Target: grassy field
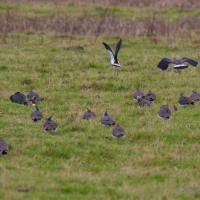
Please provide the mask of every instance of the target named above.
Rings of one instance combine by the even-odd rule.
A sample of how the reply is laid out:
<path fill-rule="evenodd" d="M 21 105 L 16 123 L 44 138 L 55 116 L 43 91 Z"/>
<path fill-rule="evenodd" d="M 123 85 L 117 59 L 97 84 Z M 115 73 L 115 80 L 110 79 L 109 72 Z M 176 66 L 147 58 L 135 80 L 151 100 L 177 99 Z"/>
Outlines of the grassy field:
<path fill-rule="evenodd" d="M 183 43 L 181 39 L 170 42 L 165 38 L 159 39 L 155 45 L 149 38 L 140 37 L 116 36 L 99 36 L 94 44 L 95 36 L 88 37 L 82 36 L 65 37 L 48 33 L 13 33 L 0 36 L 0 76 L 1 80 L 0 107 L 0 136 L 8 143 L 10 148 L 7 156 L 0 156 L 0 168 L 1 172 L 0 193 L 1 199 L 11 200 L 36 199 L 54 200 L 77 199 L 135 199 L 159 199 L 168 200 L 175 199 L 200 199 L 200 146 L 199 123 L 200 103 L 184 108 L 178 106 L 178 99 L 181 92 L 189 96 L 192 90 L 197 89 L 200 93 L 199 84 L 200 68 L 190 67 L 179 74 L 170 67 L 165 73 L 155 68 L 162 57 L 175 58 L 187 57 L 200 61 L 199 40 L 192 39 Z M 17 91 L 26 94 L 31 88 L 45 99 L 37 104 L 44 116 L 43 122 L 33 124 L 29 117 L 34 108 L 13 103 L 8 98 Z M 122 140 L 116 140 L 111 137 L 112 129 L 101 126 L 100 119 L 106 109 L 126 131 L 126 138 Z M 114 76 L 114 69 L 109 65 L 110 58 L 102 43 L 102 40 L 114 48 L 120 37 L 124 40 L 118 58 L 123 68 L 118 71 L 118 76 Z M 150 89 L 157 94 L 157 99 L 150 108 L 138 108 L 137 102 L 133 100 L 133 91 L 138 87 L 145 92 Z M 168 104 L 171 109 L 175 104 L 178 108 L 178 112 L 173 112 L 173 118 L 168 121 L 160 120 L 157 115 L 162 104 Z M 43 123 L 51 114 L 58 125 L 58 129 L 56 133 L 49 134 L 43 131 Z M 85 121 L 81 118 L 87 107 L 96 113 L 97 117 L 90 121 Z M 84 47 L 83 51 L 75 50 L 76 44 Z M 20 192 L 19 189 L 28 189 L 28 192 Z"/>

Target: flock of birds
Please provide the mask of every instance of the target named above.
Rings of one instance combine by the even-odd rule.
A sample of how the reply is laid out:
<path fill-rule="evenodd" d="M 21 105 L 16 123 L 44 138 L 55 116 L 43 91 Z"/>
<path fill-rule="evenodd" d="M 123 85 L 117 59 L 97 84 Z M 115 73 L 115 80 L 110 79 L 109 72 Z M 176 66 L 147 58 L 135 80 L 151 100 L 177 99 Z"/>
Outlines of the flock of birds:
<path fill-rule="evenodd" d="M 15 103 L 27 105 L 31 105 L 35 106 L 35 109 L 30 115 L 31 120 L 35 123 L 42 120 L 43 116 L 39 109 L 37 105 L 37 101 L 42 101 L 43 99 L 36 93 L 29 89 L 27 96 L 20 92 L 16 92 L 15 94 L 10 96 L 10 100 Z M 195 61 L 186 57 L 179 59 L 180 60 L 165 58 L 161 59 L 157 66 L 157 68 L 161 70 L 165 70 L 168 68 L 169 64 L 173 64 L 173 68 L 179 71 L 183 69 L 190 67 L 184 63 L 186 62 L 195 67 L 199 64 Z M 125 133 L 124 128 L 119 125 L 112 116 L 111 117 L 106 110 L 103 116 L 102 116 L 100 121 L 103 126 L 115 126 L 112 131 L 112 138 L 125 138 Z M 133 99 L 138 101 L 138 106 L 141 107 L 148 106 L 149 108 L 156 99 L 156 95 L 150 89 L 146 94 L 142 93 L 138 87 L 134 92 Z M 122 68 L 117 58 L 119 51 L 121 47 L 122 40 L 121 37 L 117 44 L 115 50 L 114 54 L 109 45 L 103 42 L 103 44 L 108 52 L 110 56 L 110 63 L 114 68 L 116 73 L 117 68 Z M 194 101 L 200 101 L 200 95 L 195 89 L 188 98 L 182 94 L 180 96 L 178 102 L 180 106 L 194 105 Z M 52 116 L 48 117 L 43 125 L 44 131 L 50 132 L 54 132 L 57 130 L 57 126 L 56 122 L 52 118 Z M 167 105 L 161 105 L 160 110 L 158 114 L 159 118 L 167 120 L 173 116 L 171 114 L 172 112 Z M 0 152 L 2 155 L 6 155 L 8 150 L 8 144 L 0 137 Z M 96 117 L 96 114 L 89 109 L 83 114 L 83 120 L 89 120 L 92 118 Z M 175 105 L 172 111 L 177 111 L 177 107 Z"/>

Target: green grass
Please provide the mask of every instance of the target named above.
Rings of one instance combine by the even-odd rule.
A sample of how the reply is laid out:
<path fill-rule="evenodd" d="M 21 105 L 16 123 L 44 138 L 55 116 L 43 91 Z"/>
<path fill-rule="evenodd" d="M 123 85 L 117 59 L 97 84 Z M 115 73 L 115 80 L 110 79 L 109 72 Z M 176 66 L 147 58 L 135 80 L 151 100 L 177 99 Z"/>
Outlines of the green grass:
<path fill-rule="evenodd" d="M 73 37 L 71 41 L 51 35 L 38 35 L 14 34 L 6 36 L 6 44 L 1 44 L 0 53 L 1 102 L 0 114 L 0 136 L 8 142 L 10 149 L 6 157 L 0 156 L 1 181 L 0 186 L 1 199 L 123 199 L 199 199 L 200 193 L 184 192 L 181 188 L 199 188 L 199 182 L 200 155 L 199 116 L 200 104 L 184 108 L 178 107 L 178 112 L 174 112 L 172 120 L 166 121 L 160 120 L 157 115 L 161 104 L 167 104 L 171 107 L 176 104 L 181 91 L 190 96 L 191 91 L 199 86 L 199 68 L 190 67 L 179 74 L 170 67 L 165 73 L 155 69 L 158 62 L 162 57 L 177 58 L 186 56 L 195 60 L 200 58 L 199 50 L 194 43 L 180 45 L 179 42 L 167 45 L 165 41 L 161 40 L 158 45 L 152 45 L 146 38 L 123 37 L 122 47 L 119 54 L 119 59 L 123 68 L 118 72 L 118 76 L 114 76 L 114 71 L 109 62 L 109 56 L 101 42 L 105 40 L 113 49 L 119 37 L 100 37 L 94 46 L 90 45 L 94 38 L 90 37 Z M 29 118 L 30 113 L 35 109 L 31 106 L 25 106 L 13 103 L 8 98 L 17 91 L 27 94 L 28 89 L 32 89 L 45 99 L 38 104 L 43 114 L 44 118 L 41 123 L 33 124 Z M 122 140 L 115 140 L 111 137 L 112 129 L 101 126 L 100 119 L 106 109 L 126 131 L 126 138 Z M 138 108 L 136 103 L 133 99 L 133 91 L 139 86 L 144 93 L 150 89 L 157 94 L 157 99 L 151 108 Z M 43 132 L 43 121 L 51 115 L 58 124 L 58 132 L 51 134 Z M 86 108 L 92 109 L 97 115 L 96 119 L 89 121 L 81 120 Z M 79 51 L 72 48 L 78 44 L 85 46 L 85 51 Z M 18 188 L 29 188 L 28 192 L 19 192 Z M 180 187 L 179 193 L 174 190 Z"/>
<path fill-rule="evenodd" d="M 154 15 L 162 17 L 167 21 L 174 21 L 178 20 L 181 16 L 185 16 L 200 17 L 200 9 L 185 9 L 177 7 L 168 7 L 160 9 L 156 8 L 138 8 L 113 5 L 106 6 L 101 4 L 91 4 L 79 2 L 80 3 L 74 2 L 76 3 L 0 3 L 0 10 L 2 14 L 8 12 L 13 12 L 19 15 L 27 16 L 29 18 L 36 18 L 49 17 L 53 16 L 57 14 L 61 14 L 68 15 L 76 17 L 85 12 L 90 14 L 95 17 L 101 16 L 105 13 L 106 9 L 108 14 L 117 16 L 123 19 L 131 18 L 133 17 L 137 20 L 143 20 L 144 18 L 153 17 Z"/>

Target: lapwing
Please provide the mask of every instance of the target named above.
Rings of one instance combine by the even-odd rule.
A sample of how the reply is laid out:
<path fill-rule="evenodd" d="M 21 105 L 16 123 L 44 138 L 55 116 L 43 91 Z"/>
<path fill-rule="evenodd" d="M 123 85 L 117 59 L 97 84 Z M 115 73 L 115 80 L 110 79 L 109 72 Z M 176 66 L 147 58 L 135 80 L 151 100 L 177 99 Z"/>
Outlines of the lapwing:
<path fill-rule="evenodd" d="M 34 96 L 31 98 L 27 99 L 28 105 L 36 106 L 36 97 Z"/>
<path fill-rule="evenodd" d="M 145 99 L 148 100 L 152 102 L 156 100 L 156 96 L 150 89 L 145 95 Z"/>
<path fill-rule="evenodd" d="M 10 96 L 10 100 L 15 103 L 21 104 L 28 105 L 28 102 L 26 97 L 23 93 L 19 92 L 14 93 L 16 94 Z"/>
<path fill-rule="evenodd" d="M 38 107 L 37 106 L 36 104 L 35 109 L 30 115 L 31 120 L 34 122 L 38 122 L 42 120 L 43 116 Z"/>
<path fill-rule="evenodd" d="M 35 98 L 36 101 L 41 101 L 44 99 L 42 98 L 36 93 L 31 90 L 29 90 L 27 95 L 27 99 L 31 99 Z"/>
<path fill-rule="evenodd" d="M 83 47 L 79 45 L 77 47 L 76 45 L 76 50 L 84 50 L 84 47 Z"/>
<path fill-rule="evenodd" d="M 8 144 L 1 138 L 0 139 L 0 153 L 3 155 L 7 155 L 8 148 Z"/>
<path fill-rule="evenodd" d="M 102 117 L 101 120 L 100 119 L 102 125 L 105 126 L 111 126 L 116 124 L 116 123 L 113 117 L 108 115 L 108 114 L 107 110 Z"/>
<path fill-rule="evenodd" d="M 110 63 L 115 69 L 115 73 L 117 68 L 122 68 L 122 67 L 119 62 L 117 58 L 118 54 L 119 51 L 121 47 L 122 39 L 120 38 L 119 42 L 118 42 L 116 47 L 115 49 L 115 53 L 113 53 L 110 47 L 106 43 L 102 42 L 105 47 L 107 50 L 110 56 Z"/>
<path fill-rule="evenodd" d="M 137 100 L 137 97 L 140 96 L 142 96 L 140 97 L 144 96 L 144 93 L 139 90 L 141 89 L 137 88 L 134 93 L 133 98 L 134 96 L 134 100 Z"/>
<path fill-rule="evenodd" d="M 200 95 L 196 90 L 195 88 L 194 92 L 193 90 L 190 96 L 190 100 L 191 99 L 194 101 L 200 101 Z"/>
<path fill-rule="evenodd" d="M 198 64 L 198 62 L 193 60 L 186 57 L 184 57 L 178 60 L 174 58 L 173 60 L 169 59 L 170 58 L 166 58 L 160 59 L 162 60 L 158 63 L 157 68 L 162 69 L 160 70 L 165 70 L 167 69 L 169 64 L 172 63 L 174 65 L 173 68 L 178 70 L 188 68 L 188 65 L 187 65 L 183 63 L 187 62 L 193 66 L 196 67 Z"/>
<path fill-rule="evenodd" d="M 167 120 L 171 118 L 171 112 L 169 108 L 167 107 L 169 106 L 163 105 L 160 107 L 160 110 L 158 114 L 159 118 Z"/>
<path fill-rule="evenodd" d="M 179 105 L 184 107 L 191 104 L 192 105 L 194 105 L 194 101 L 189 97 L 184 96 L 183 93 L 181 93 L 178 101 Z"/>
<path fill-rule="evenodd" d="M 118 123 L 114 128 L 112 132 L 112 137 L 116 139 L 117 138 L 125 138 L 125 133 L 124 128 L 122 128 Z"/>
<path fill-rule="evenodd" d="M 56 132 L 57 128 L 57 125 L 55 121 L 53 120 L 52 119 L 52 115 L 51 118 L 50 116 L 44 124 L 44 131 L 49 132 Z"/>
<path fill-rule="evenodd" d="M 137 97 L 138 105 L 140 107 L 149 106 L 150 108 L 151 104 L 151 101 L 145 99 L 145 96 L 142 97 L 140 96 Z"/>
<path fill-rule="evenodd" d="M 96 117 L 96 114 L 89 109 L 88 108 L 84 114 L 83 119 L 88 120 L 92 118 Z"/>

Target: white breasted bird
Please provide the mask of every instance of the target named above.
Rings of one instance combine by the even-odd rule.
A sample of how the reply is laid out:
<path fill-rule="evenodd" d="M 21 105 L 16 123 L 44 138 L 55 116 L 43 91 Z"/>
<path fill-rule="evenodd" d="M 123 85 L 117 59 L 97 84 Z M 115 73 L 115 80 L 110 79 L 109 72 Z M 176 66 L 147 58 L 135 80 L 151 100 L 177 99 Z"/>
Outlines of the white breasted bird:
<path fill-rule="evenodd" d="M 114 128 L 112 132 L 112 137 L 115 138 L 125 138 L 125 133 L 124 128 L 122 128 L 118 123 Z"/>
<path fill-rule="evenodd" d="M 117 68 L 122 68 L 122 67 L 119 62 L 117 57 L 118 55 L 118 53 L 121 47 L 122 39 L 120 38 L 119 42 L 118 42 L 116 47 L 115 49 L 115 53 L 113 53 L 111 49 L 108 44 L 107 44 L 103 42 L 102 42 L 105 47 L 107 50 L 110 56 L 110 61 L 111 65 L 115 68 L 115 72 Z"/>
<path fill-rule="evenodd" d="M 170 63 L 174 65 L 173 67 L 178 70 L 188 68 L 188 65 L 187 65 L 183 63 L 187 62 L 193 66 L 196 67 L 198 64 L 198 62 L 193 60 L 186 57 L 184 57 L 180 59 L 179 60 L 174 58 L 174 59 L 165 58 L 161 59 L 162 60 L 158 63 L 157 68 L 162 69 L 160 70 L 165 70 L 169 67 L 168 66 Z"/>

